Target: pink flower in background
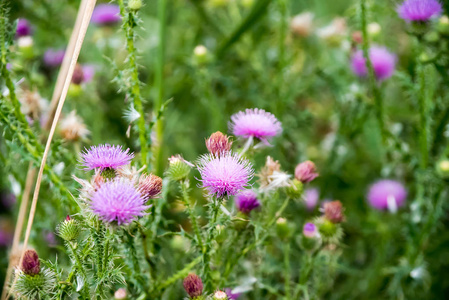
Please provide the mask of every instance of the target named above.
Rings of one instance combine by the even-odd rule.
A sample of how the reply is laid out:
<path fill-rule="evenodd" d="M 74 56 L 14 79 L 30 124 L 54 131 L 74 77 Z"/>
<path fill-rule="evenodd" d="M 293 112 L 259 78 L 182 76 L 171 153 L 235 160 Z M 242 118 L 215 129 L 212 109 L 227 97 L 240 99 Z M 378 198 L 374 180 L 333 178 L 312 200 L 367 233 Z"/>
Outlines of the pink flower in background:
<path fill-rule="evenodd" d="M 118 5 L 110 4 L 98 4 L 95 8 L 92 14 L 91 21 L 93 23 L 99 25 L 112 25 L 117 23 L 121 21 L 120 13 L 120 9 Z"/>
<path fill-rule="evenodd" d="M 28 20 L 24 19 L 18 19 L 16 31 L 16 36 L 17 38 L 31 35 L 32 33 L 32 28 Z"/>
<path fill-rule="evenodd" d="M 395 70 L 396 60 L 396 56 L 389 52 L 387 48 L 378 46 L 372 46 L 369 50 L 369 57 L 373 67 L 375 75 L 378 81 L 382 81 L 391 77 Z M 368 73 L 364 56 L 362 50 L 358 50 L 353 54 L 351 62 L 351 66 L 353 71 L 357 76 L 361 77 L 365 77 Z"/>
<path fill-rule="evenodd" d="M 319 199 L 319 190 L 315 188 L 309 188 L 304 191 L 304 199 L 307 210 L 311 211 L 317 206 Z"/>
<path fill-rule="evenodd" d="M 245 111 L 241 111 L 231 116 L 231 120 L 229 124 L 230 129 L 234 135 L 245 138 L 256 138 L 260 140 L 266 144 L 268 144 L 268 139 L 276 136 L 282 133 L 282 126 L 281 124 L 274 115 L 262 109 L 255 109 L 246 109 Z"/>
<path fill-rule="evenodd" d="M 317 172 L 315 164 L 311 161 L 306 161 L 297 165 L 295 169 L 295 178 L 299 181 L 303 183 L 308 183 L 312 181 L 317 177 L 319 176 L 319 173 Z"/>
<path fill-rule="evenodd" d="M 389 209 L 394 212 L 397 208 L 403 206 L 405 202 L 407 196 L 407 192 L 404 186 L 400 182 L 392 180 L 380 180 L 373 184 L 370 188 L 367 196 L 369 203 L 373 208 L 381 210 Z"/>
<path fill-rule="evenodd" d="M 101 170 L 108 168 L 114 169 L 119 167 L 125 165 L 129 164 L 134 157 L 134 153 L 129 153 L 130 149 L 123 150 L 121 146 L 117 146 L 106 144 L 105 145 L 93 146 L 88 150 L 87 149 L 81 154 L 82 160 L 81 162 L 85 170 L 92 170 L 98 168 Z"/>
<path fill-rule="evenodd" d="M 62 49 L 56 50 L 58 49 L 49 48 L 44 54 L 43 60 L 45 65 L 48 67 L 52 67 L 53 68 L 58 66 L 62 64 L 64 58 L 65 52 L 66 51 Z"/>
<path fill-rule="evenodd" d="M 427 21 L 434 17 L 438 17 L 442 12 L 442 7 L 441 3 L 437 0 L 406 0 L 398 7 L 397 11 L 400 17 L 401 18 L 407 21 Z"/>
<path fill-rule="evenodd" d="M 83 82 L 86 83 L 91 82 L 94 76 L 96 71 L 96 67 L 94 65 L 86 64 L 87 65 L 82 65 L 83 75 Z"/>

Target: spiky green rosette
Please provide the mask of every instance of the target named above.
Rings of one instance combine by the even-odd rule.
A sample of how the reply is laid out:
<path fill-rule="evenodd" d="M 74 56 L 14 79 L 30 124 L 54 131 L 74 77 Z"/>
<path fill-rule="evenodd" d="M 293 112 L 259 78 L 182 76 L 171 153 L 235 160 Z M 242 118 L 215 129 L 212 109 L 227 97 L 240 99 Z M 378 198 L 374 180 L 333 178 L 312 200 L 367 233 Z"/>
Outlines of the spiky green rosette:
<path fill-rule="evenodd" d="M 114 179 L 116 176 L 117 175 L 115 169 L 111 168 L 106 168 L 101 171 L 102 178 L 103 176 L 106 179 Z"/>
<path fill-rule="evenodd" d="M 17 294 L 18 298 L 33 299 L 39 299 L 41 296 L 48 297 L 51 295 L 56 284 L 55 275 L 50 269 L 43 268 L 39 274 L 33 275 L 28 275 L 18 269 L 17 274 L 17 280 L 14 286 L 13 292 Z"/>
<path fill-rule="evenodd" d="M 78 221 L 70 218 L 68 216 L 68 218 L 59 224 L 57 228 L 57 233 L 63 240 L 68 241 L 72 241 L 77 239 L 80 233 L 80 226 Z"/>

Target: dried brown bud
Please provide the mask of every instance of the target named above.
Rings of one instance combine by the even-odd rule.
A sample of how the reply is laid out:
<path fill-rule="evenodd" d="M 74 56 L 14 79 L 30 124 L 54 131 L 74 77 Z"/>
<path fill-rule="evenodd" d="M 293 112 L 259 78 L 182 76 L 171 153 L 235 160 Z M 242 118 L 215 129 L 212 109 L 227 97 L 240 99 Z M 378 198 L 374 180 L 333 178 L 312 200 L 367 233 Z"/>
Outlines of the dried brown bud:
<path fill-rule="evenodd" d="M 192 298 L 201 296 L 203 292 L 203 284 L 201 278 L 195 274 L 191 273 L 184 279 L 183 284 L 184 288 L 189 296 Z"/>
<path fill-rule="evenodd" d="M 82 67 L 78 64 L 77 64 L 74 70 L 74 72 L 72 78 L 72 83 L 79 85 L 80 84 L 84 81 L 84 73 Z"/>
<path fill-rule="evenodd" d="M 341 202 L 337 200 L 335 201 L 328 202 L 324 204 L 324 210 L 325 218 L 333 223 L 340 223 L 344 221 L 344 215 L 343 213 L 344 209 Z"/>
<path fill-rule="evenodd" d="M 301 182 L 304 183 L 308 183 L 315 179 L 315 178 L 319 176 L 319 175 L 316 171 L 316 169 L 315 164 L 311 161 L 306 161 L 297 165 L 295 169 L 295 178 Z"/>
<path fill-rule="evenodd" d="M 229 152 L 232 146 L 232 141 L 230 141 L 229 137 L 218 131 L 214 133 L 206 140 L 206 146 L 209 152 L 214 155 L 219 155 L 223 153 Z"/>
<path fill-rule="evenodd" d="M 148 197 L 149 198 L 153 198 L 161 193 L 162 189 L 162 179 L 159 177 L 155 175 L 151 174 L 150 175 L 142 174 L 139 179 L 139 189 L 143 195 Z"/>
<path fill-rule="evenodd" d="M 21 269 L 25 274 L 34 276 L 35 275 L 39 274 L 40 270 L 40 264 L 38 256 L 35 250 L 26 250 L 25 255 L 24 253 L 23 260 L 21 265 Z"/>

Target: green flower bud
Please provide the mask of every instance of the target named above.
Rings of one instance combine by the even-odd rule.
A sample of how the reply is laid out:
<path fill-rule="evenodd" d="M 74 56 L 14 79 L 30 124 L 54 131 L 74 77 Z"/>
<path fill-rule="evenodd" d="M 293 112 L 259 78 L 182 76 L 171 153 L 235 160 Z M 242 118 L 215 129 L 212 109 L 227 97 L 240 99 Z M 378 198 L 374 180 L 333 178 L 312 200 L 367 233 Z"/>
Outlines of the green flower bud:
<path fill-rule="evenodd" d="M 129 0 L 128 4 L 128 8 L 131 10 L 137 11 L 141 9 L 142 5 L 142 0 Z"/>
<path fill-rule="evenodd" d="M 438 26 L 437 27 L 439 32 L 443 34 L 449 34 L 449 20 L 448 16 L 444 15 L 442 16 L 441 16 L 438 22 Z"/>
<path fill-rule="evenodd" d="M 323 240 L 334 243 L 338 243 L 342 237 L 343 236 L 343 232 L 339 223 L 334 223 L 325 217 L 319 217 L 315 222 L 315 223 L 318 227 L 321 236 Z"/>
<path fill-rule="evenodd" d="M 290 223 L 284 218 L 278 218 L 276 222 L 276 230 L 278 237 L 284 240 L 290 238 L 294 230 L 293 229 Z"/>
<path fill-rule="evenodd" d="M 62 223 L 61 222 L 57 228 L 57 233 L 63 240 L 68 241 L 72 241 L 77 239 L 80 233 L 80 227 L 79 222 L 67 216 L 66 221 L 65 219 Z"/>
<path fill-rule="evenodd" d="M 290 185 L 286 188 L 286 192 L 288 196 L 292 199 L 298 199 L 302 196 L 303 190 L 303 183 L 296 179 L 293 179 L 293 180 Z"/>
<path fill-rule="evenodd" d="M 14 284 L 13 292 L 22 299 L 40 299 L 47 296 L 52 293 L 52 291 L 56 285 L 55 274 L 47 269 L 43 268 L 39 274 L 33 275 L 29 275 L 21 271 L 17 272 L 17 278 L 15 286 Z"/>
<path fill-rule="evenodd" d="M 209 51 L 208 50 L 205 46 L 201 45 L 199 45 L 194 48 L 194 59 L 197 64 L 202 65 L 207 63 L 210 59 Z"/>
<path fill-rule="evenodd" d="M 169 158 L 169 167 L 167 171 L 167 175 L 173 180 L 178 181 L 180 181 L 188 177 L 191 167 L 180 155 L 176 155 Z"/>
<path fill-rule="evenodd" d="M 445 178 L 445 179 L 449 178 L 449 160 L 445 159 L 440 161 L 439 161 L 436 166 L 437 173 L 443 178 Z"/>
<path fill-rule="evenodd" d="M 301 249 L 312 252 L 318 249 L 321 244 L 321 239 L 317 237 L 311 238 L 301 235 L 297 240 L 299 245 Z"/>

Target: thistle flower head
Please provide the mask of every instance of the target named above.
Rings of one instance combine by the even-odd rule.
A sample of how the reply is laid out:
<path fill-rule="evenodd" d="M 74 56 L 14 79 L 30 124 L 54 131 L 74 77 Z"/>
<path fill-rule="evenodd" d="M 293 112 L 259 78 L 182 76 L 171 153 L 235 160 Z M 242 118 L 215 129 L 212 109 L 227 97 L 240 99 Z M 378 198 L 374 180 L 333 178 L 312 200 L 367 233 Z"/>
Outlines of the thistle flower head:
<path fill-rule="evenodd" d="M 319 190 L 315 188 L 309 188 L 304 191 L 304 199 L 307 210 L 311 211 L 312 210 L 317 206 L 319 199 Z"/>
<path fill-rule="evenodd" d="M 315 178 L 319 176 L 319 174 L 317 173 L 315 164 L 311 161 L 306 161 L 297 165 L 295 169 L 295 178 L 299 181 L 303 183 L 308 183 L 314 180 Z"/>
<path fill-rule="evenodd" d="M 192 298 L 201 296 L 203 292 L 203 284 L 201 278 L 195 274 L 191 273 L 184 279 L 183 284 L 184 288 L 188 295 Z"/>
<path fill-rule="evenodd" d="M 369 50 L 369 57 L 373 67 L 375 75 L 378 81 L 382 81 L 390 78 L 393 74 L 395 69 L 396 61 L 396 56 L 390 52 L 385 47 L 373 46 Z M 358 50 L 353 54 L 351 64 L 352 69 L 355 74 L 360 77 L 365 77 L 368 73 L 364 56 L 362 50 Z"/>
<path fill-rule="evenodd" d="M 253 171 L 251 163 L 238 155 L 238 154 L 229 153 L 223 156 L 217 157 L 210 155 L 211 154 L 202 156 L 198 164 L 198 169 L 201 175 L 202 187 L 206 189 L 210 194 L 219 197 L 235 195 L 246 187 L 253 175 Z"/>
<path fill-rule="evenodd" d="M 206 146 L 209 152 L 214 155 L 218 156 L 219 155 L 224 154 L 230 151 L 232 146 L 232 142 L 227 135 L 225 135 L 219 131 L 218 131 L 214 133 L 206 140 Z"/>
<path fill-rule="evenodd" d="M 324 203 L 324 206 L 323 204 L 325 218 L 335 224 L 340 223 L 344 221 L 344 216 L 343 211 L 344 211 L 342 203 L 340 201 L 336 200 L 337 201 L 332 201 Z"/>
<path fill-rule="evenodd" d="M 442 12 L 442 6 L 439 0 L 405 0 L 397 9 L 400 18 L 407 21 L 417 21 L 421 22 L 430 20 L 431 18 L 439 16 Z"/>
<path fill-rule="evenodd" d="M 120 9 L 118 5 L 110 4 L 98 4 L 95 8 L 92 14 L 91 21 L 93 23 L 99 25 L 113 25 L 121 21 L 120 13 Z"/>
<path fill-rule="evenodd" d="M 119 225 L 124 224 L 128 224 L 137 218 L 146 215 L 145 210 L 150 207 L 145 205 L 147 197 L 142 195 L 134 186 L 133 183 L 126 179 L 119 178 L 117 179 L 105 182 L 93 195 L 90 203 L 90 207 L 93 213 L 99 216 L 103 220 L 110 223 L 115 222 Z"/>
<path fill-rule="evenodd" d="M 162 190 L 162 180 L 163 179 L 158 176 L 152 174 L 146 175 L 148 174 L 144 174 L 140 176 L 138 186 L 139 191 L 148 198 L 153 198 L 160 194 Z"/>
<path fill-rule="evenodd" d="M 237 207 L 239 211 L 245 214 L 248 214 L 253 210 L 259 207 L 260 207 L 261 203 L 260 202 L 257 198 L 257 194 L 252 190 L 245 190 L 239 193 L 238 193 L 235 199 L 235 202 Z"/>
<path fill-rule="evenodd" d="M 18 37 L 18 38 L 31 35 L 32 31 L 32 28 L 28 20 L 24 19 L 18 19 L 16 31 L 16 37 Z"/>
<path fill-rule="evenodd" d="M 392 180 L 380 180 L 373 184 L 370 188 L 367 196 L 369 203 L 373 208 L 381 210 L 389 209 L 395 211 L 399 207 L 404 206 L 407 195 L 407 192 L 404 186 L 400 182 Z"/>
<path fill-rule="evenodd" d="M 239 137 L 248 138 L 252 137 L 260 139 L 264 143 L 268 144 L 267 139 L 274 137 L 278 135 L 282 132 L 282 128 L 281 124 L 274 115 L 262 109 L 256 109 L 247 109 L 244 111 L 239 112 L 231 116 L 231 120 L 229 124 L 230 129 L 234 135 Z"/>
<path fill-rule="evenodd" d="M 62 64 L 65 54 L 65 50 L 61 49 L 55 49 L 49 48 L 44 54 L 43 60 L 45 65 L 48 67 L 52 68 L 57 67 Z"/>
<path fill-rule="evenodd" d="M 34 276 L 40 273 L 40 263 L 38 255 L 35 250 L 26 250 L 23 256 L 21 267 L 22 272 L 28 275 Z"/>
<path fill-rule="evenodd" d="M 130 149 L 123 150 L 122 146 L 118 146 L 106 144 L 105 145 L 93 146 L 88 150 L 87 149 L 81 154 L 82 158 L 82 164 L 85 170 L 90 170 L 97 169 L 103 170 L 107 168 L 115 169 L 121 166 L 129 164 L 135 154 L 129 153 Z"/>
<path fill-rule="evenodd" d="M 318 231 L 317 226 L 313 223 L 306 223 L 303 228 L 303 235 L 308 238 L 313 238 L 317 236 L 318 235 Z"/>
<path fill-rule="evenodd" d="M 86 126 L 83 122 L 81 118 L 76 114 L 76 111 L 73 111 L 63 119 L 61 120 L 60 125 L 60 131 L 62 136 L 67 140 L 72 141 L 76 141 L 80 139 L 85 139 L 90 133 Z"/>
<path fill-rule="evenodd" d="M 217 290 L 219 291 L 214 292 L 213 296 L 213 300 L 227 300 L 228 298 L 227 294 L 223 291 Z"/>
<path fill-rule="evenodd" d="M 229 300 L 236 300 L 242 295 L 239 293 L 233 293 L 232 290 L 233 289 L 227 288 L 226 287 L 225 291 L 227 295 Z"/>

